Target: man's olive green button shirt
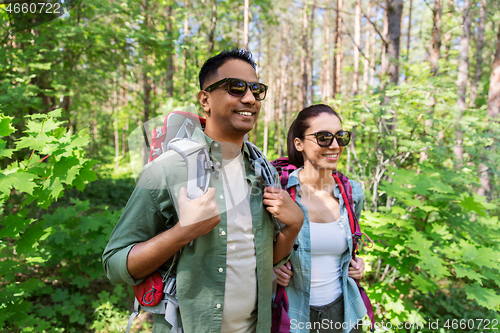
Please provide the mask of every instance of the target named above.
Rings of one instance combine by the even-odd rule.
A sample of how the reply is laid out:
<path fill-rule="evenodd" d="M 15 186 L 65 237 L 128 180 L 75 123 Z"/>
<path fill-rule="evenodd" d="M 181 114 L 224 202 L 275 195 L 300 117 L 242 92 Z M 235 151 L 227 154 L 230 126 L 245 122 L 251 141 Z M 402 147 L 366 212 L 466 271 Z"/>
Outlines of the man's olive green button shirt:
<path fill-rule="evenodd" d="M 172 151 L 168 151 L 145 167 L 139 181 L 111 235 L 110 240 L 103 254 L 103 265 L 109 279 L 115 283 L 127 283 L 133 286 L 143 280 L 133 280 L 127 269 L 127 257 L 130 250 L 136 243 L 143 242 L 172 227 L 178 220 L 175 207 L 180 187 L 185 187 L 187 178 L 185 162 L 180 155 Z M 227 220 L 222 175 L 217 176 L 217 172 L 213 172 L 210 184 L 217 192 L 216 196 L 221 214 L 221 221 L 211 232 L 194 240 L 193 244 L 183 247 L 177 267 L 177 294 L 185 333 L 220 332 L 224 305 L 227 241 Z M 257 284 L 257 332 L 269 332 L 271 328 L 271 308 L 273 269 L 273 240 L 279 225 L 264 208 L 262 201 L 263 187 L 262 180 L 256 177 L 247 146 L 243 144 L 243 157 L 247 181 L 252 187 L 250 202 L 255 240 Z M 215 165 L 222 165 L 222 155 L 221 144 L 209 138 L 198 128 L 191 137 L 207 147 L 212 161 Z M 170 327 L 161 315 L 155 315 L 155 322 L 152 332 L 170 332 Z M 245 286 L 241 286 L 241 291 L 245 293 Z M 168 268 L 168 261 L 162 268 Z"/>

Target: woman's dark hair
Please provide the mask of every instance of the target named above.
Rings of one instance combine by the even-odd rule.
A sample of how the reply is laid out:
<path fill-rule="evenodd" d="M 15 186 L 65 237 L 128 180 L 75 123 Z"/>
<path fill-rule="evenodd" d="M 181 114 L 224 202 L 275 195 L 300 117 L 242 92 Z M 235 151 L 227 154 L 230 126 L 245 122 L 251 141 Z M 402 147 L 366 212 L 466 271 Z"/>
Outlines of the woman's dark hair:
<path fill-rule="evenodd" d="M 205 62 L 200 70 L 199 77 L 200 86 L 200 90 L 202 90 L 206 80 L 216 74 L 218 69 L 227 61 L 231 59 L 241 60 L 246 62 L 250 64 L 256 70 L 256 63 L 253 61 L 251 53 L 244 49 L 232 48 L 234 49 L 224 50 L 218 54 L 210 58 Z"/>
<path fill-rule="evenodd" d="M 337 112 L 333 110 L 330 106 L 323 104 L 318 104 L 307 107 L 300 111 L 296 118 L 292 123 L 288 132 L 287 141 L 287 150 L 288 156 L 290 163 L 298 167 L 302 167 L 304 165 L 304 161 L 302 153 L 296 150 L 294 143 L 294 139 L 297 138 L 304 140 L 304 136 L 306 131 L 310 126 L 310 119 L 318 116 L 323 113 L 327 113 L 336 116 L 341 122 L 341 119 Z"/>

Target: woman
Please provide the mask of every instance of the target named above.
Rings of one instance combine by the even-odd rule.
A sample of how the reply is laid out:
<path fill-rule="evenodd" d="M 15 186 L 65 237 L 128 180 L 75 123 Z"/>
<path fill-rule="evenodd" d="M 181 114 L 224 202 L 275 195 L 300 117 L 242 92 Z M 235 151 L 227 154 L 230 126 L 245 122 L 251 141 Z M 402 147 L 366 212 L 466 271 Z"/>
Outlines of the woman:
<path fill-rule="evenodd" d="M 289 299 L 290 308 L 288 314 L 291 320 L 291 332 L 361 332 L 361 325 L 355 326 L 367 312 L 354 279 L 361 279 L 364 272 L 364 261 L 360 258 L 352 258 L 352 237 L 346 207 L 332 173 L 337 167 L 339 159 L 345 147 L 350 142 L 350 132 L 343 131 L 341 120 L 337 113 L 327 105 L 319 104 L 303 109 L 292 124 L 288 134 L 287 145 L 290 162 L 299 168 L 290 174 L 287 188 L 295 186 L 297 203 L 303 209 L 305 216 L 304 224 L 297 238 L 298 248 L 292 252 L 291 261 L 275 270 L 279 284 L 285 286 Z M 364 193 L 359 183 L 350 180 L 352 191 L 355 213 L 359 219 L 364 198 Z"/>

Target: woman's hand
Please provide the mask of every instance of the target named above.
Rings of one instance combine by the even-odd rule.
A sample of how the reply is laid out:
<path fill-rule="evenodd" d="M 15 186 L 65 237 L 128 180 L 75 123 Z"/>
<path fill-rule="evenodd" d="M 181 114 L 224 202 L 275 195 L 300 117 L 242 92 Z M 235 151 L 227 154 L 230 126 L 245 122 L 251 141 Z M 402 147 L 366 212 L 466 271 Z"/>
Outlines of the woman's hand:
<path fill-rule="evenodd" d="M 291 270 L 291 263 L 288 261 L 287 263 L 278 268 L 275 268 L 274 270 L 277 276 L 277 280 L 278 284 L 284 287 L 288 286 L 290 279 L 293 274 Z"/>
<path fill-rule="evenodd" d="M 363 277 L 365 265 L 364 260 L 360 257 L 356 257 L 355 259 L 351 259 L 351 262 L 348 271 L 349 276 L 355 279 L 359 280 Z"/>

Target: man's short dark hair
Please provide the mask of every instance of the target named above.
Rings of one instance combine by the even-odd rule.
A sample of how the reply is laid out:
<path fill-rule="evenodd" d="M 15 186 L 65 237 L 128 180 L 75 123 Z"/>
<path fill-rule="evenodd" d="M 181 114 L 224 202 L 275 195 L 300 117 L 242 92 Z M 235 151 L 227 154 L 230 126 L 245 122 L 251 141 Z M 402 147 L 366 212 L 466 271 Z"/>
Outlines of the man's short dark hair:
<path fill-rule="evenodd" d="M 256 63 L 253 61 L 251 53 L 244 49 L 233 48 L 233 49 L 224 50 L 215 56 L 211 57 L 205 62 L 200 70 L 199 77 L 200 86 L 200 90 L 203 90 L 204 85 L 207 79 L 215 75 L 220 67 L 227 61 L 231 59 L 243 60 L 251 65 L 255 71 L 256 67 Z"/>

